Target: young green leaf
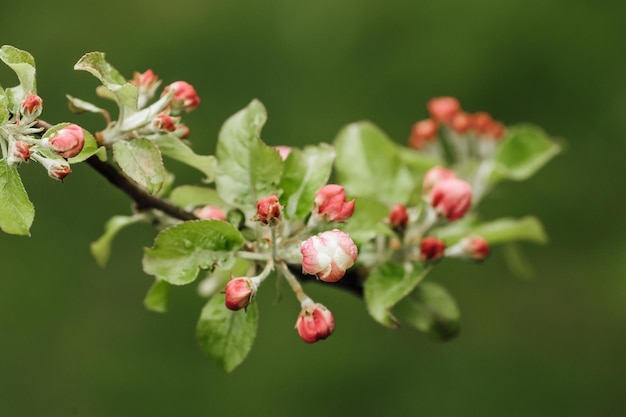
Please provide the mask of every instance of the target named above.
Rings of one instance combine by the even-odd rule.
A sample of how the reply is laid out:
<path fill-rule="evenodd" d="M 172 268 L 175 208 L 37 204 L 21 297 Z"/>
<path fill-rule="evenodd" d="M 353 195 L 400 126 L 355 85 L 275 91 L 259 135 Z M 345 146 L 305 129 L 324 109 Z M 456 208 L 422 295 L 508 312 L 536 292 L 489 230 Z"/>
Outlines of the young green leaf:
<path fill-rule="evenodd" d="M 504 141 L 498 149 L 495 155 L 495 170 L 491 180 L 495 182 L 501 179 L 524 180 L 530 177 L 560 152 L 560 146 L 548 137 L 540 128 L 529 125 L 520 125 L 510 128 Z"/>
<path fill-rule="evenodd" d="M 233 253 L 243 245 L 243 238 L 238 230 L 229 223 L 216 220 L 206 221 L 188 221 L 173 227 L 164 230 L 157 236 L 153 248 L 145 248 L 143 260 L 143 269 L 147 273 L 175 285 L 184 285 L 194 281 L 200 269 L 212 269 L 219 265 L 228 264 L 233 261 Z"/>
<path fill-rule="evenodd" d="M 126 226 L 147 220 L 146 214 L 136 214 L 131 216 L 114 216 L 106 222 L 104 234 L 90 245 L 90 250 L 96 262 L 100 267 L 104 268 L 109 259 L 111 248 L 111 244 L 114 237 Z"/>
<path fill-rule="evenodd" d="M 108 111 L 97 106 L 89 102 L 73 97 L 69 94 L 65 96 L 68 100 L 69 110 L 75 114 L 79 114 L 85 112 L 96 113 L 102 114 L 106 121 L 108 122 L 110 118 Z"/>
<path fill-rule="evenodd" d="M 113 152 L 114 158 L 124 173 L 137 183 L 144 188 L 151 194 L 156 194 L 162 187 L 165 180 L 166 174 L 160 152 L 157 146 L 150 140 L 143 138 L 136 138 L 129 141 L 119 141 L 113 144 Z"/>
<path fill-rule="evenodd" d="M 260 132 L 267 118 L 266 111 L 262 103 L 254 99 L 248 106 L 229 118 L 222 127 L 219 134 L 216 155 L 218 162 L 218 172 L 215 180 L 218 193 L 227 202 L 244 210 L 249 210 L 255 206 L 257 200 L 275 193 L 283 171 L 283 163 L 278 152 L 264 143 L 260 138 Z"/>
<path fill-rule="evenodd" d="M 547 235 L 540 221 L 535 216 L 527 216 L 520 219 L 507 218 L 503 218 L 484 223 L 479 223 L 475 221 L 469 222 L 458 222 L 442 228 L 435 231 L 435 235 L 439 238 L 445 240 L 448 245 L 453 243 L 468 235 L 477 235 L 482 237 L 488 241 L 490 245 L 516 241 L 527 241 L 539 244 L 545 244 L 548 239 Z M 458 227 L 462 225 L 466 227 Z"/>
<path fill-rule="evenodd" d="M 258 322 L 258 310 L 256 301 L 252 301 L 245 311 L 231 311 L 225 307 L 225 295 L 217 294 L 209 300 L 203 309 L 197 327 L 197 336 L 200 347 L 205 354 L 217 362 L 226 372 L 230 372 L 240 365 L 248 354 L 256 337 Z"/>
<path fill-rule="evenodd" d="M 30 228 L 34 219 L 34 207 L 27 194 L 16 168 L 9 167 L 3 160 L 0 160 L 0 229 L 7 233 L 19 235 L 30 236 Z"/>
<path fill-rule="evenodd" d="M 212 205 L 221 206 L 219 207 L 226 206 L 224 202 L 219 196 L 215 190 L 211 188 L 188 185 L 183 185 L 173 189 L 168 199 L 173 203 L 183 208 L 197 206 Z"/>
<path fill-rule="evenodd" d="M 25 51 L 21 50 L 9 45 L 5 45 L 0 48 L 0 59 L 16 73 L 20 83 L 22 93 L 20 97 L 24 98 L 27 93 L 36 93 L 35 66 L 35 61 L 31 54 Z"/>
<path fill-rule="evenodd" d="M 8 120 L 9 118 L 8 99 L 4 89 L 0 86 L 0 127 L 4 126 Z"/>
<path fill-rule="evenodd" d="M 301 151 L 293 148 L 285 162 L 284 173 L 279 187 L 283 192 L 280 198 L 282 204 L 286 206 L 285 214 L 290 219 L 301 219 L 311 212 L 312 207 L 317 191 L 326 184 L 330 176 L 335 155 L 334 149 L 330 145 L 322 144 L 318 146 L 310 146 Z"/>
<path fill-rule="evenodd" d="M 334 143 L 337 154 L 335 165 L 340 183 L 344 185 L 349 194 L 374 198 L 389 205 L 393 205 L 397 203 L 406 203 L 416 185 L 416 179 L 401 157 L 399 147 L 390 140 L 379 128 L 368 122 L 360 122 L 349 125 L 340 131 Z"/>
<path fill-rule="evenodd" d="M 162 154 L 197 169 L 205 175 L 204 182 L 210 182 L 214 179 L 217 168 L 217 162 L 214 156 L 210 155 L 198 155 L 187 145 L 181 141 L 181 139 L 173 135 L 162 135 L 155 139 L 155 143 L 159 148 Z"/>
<path fill-rule="evenodd" d="M 459 322 L 460 316 L 460 312 L 455 301 L 449 293 L 441 286 L 435 283 L 429 282 L 423 282 L 417 287 L 413 293 L 399 302 L 393 310 L 393 314 L 400 320 L 401 324 L 405 323 L 420 331 L 428 333 L 435 338 L 442 341 L 446 341 L 451 339 L 457 335 L 460 329 Z"/>
<path fill-rule="evenodd" d="M 422 264 L 402 264 L 389 261 L 378 265 L 373 269 L 367 278 L 364 285 L 364 298 L 368 312 L 379 323 L 387 327 L 397 327 L 397 320 L 391 313 L 392 308 L 402 299 L 408 295 L 423 279 L 428 271 Z"/>
<path fill-rule="evenodd" d="M 144 306 L 149 310 L 154 312 L 163 313 L 167 312 L 168 304 L 168 300 L 170 285 L 169 283 L 157 279 L 150 288 L 144 299 Z"/>
<path fill-rule="evenodd" d="M 354 213 L 346 224 L 340 227 L 344 232 L 348 233 L 355 243 L 359 247 L 372 239 L 377 235 L 391 235 L 394 233 L 381 222 L 390 214 L 390 209 L 384 204 L 375 199 L 364 197 L 359 197 L 356 200 Z"/>

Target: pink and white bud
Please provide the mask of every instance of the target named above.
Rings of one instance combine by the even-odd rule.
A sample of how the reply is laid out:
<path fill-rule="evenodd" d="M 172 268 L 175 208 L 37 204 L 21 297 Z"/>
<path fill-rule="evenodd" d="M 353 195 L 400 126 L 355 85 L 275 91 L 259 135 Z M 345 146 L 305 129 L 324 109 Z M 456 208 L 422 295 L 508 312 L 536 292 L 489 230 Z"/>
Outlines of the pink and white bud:
<path fill-rule="evenodd" d="M 49 137 L 43 140 L 42 144 L 55 152 L 65 159 L 70 158 L 79 154 L 83 148 L 84 144 L 84 131 L 79 125 L 71 124 L 55 132 Z"/>
<path fill-rule="evenodd" d="M 282 160 L 285 161 L 292 150 L 292 148 L 288 146 L 275 146 L 274 148 L 279 154 Z"/>
<path fill-rule="evenodd" d="M 302 243 L 300 250 L 303 257 L 302 262 L 303 271 L 308 274 L 315 275 L 320 279 L 327 282 L 335 282 L 342 278 L 345 274 L 346 270 L 353 266 L 356 260 L 358 254 L 358 250 L 355 244 L 349 235 L 337 229 L 333 229 L 311 237 Z"/>
<path fill-rule="evenodd" d="M 134 72 L 132 81 L 130 79 L 130 83 L 136 86 L 139 90 L 139 92 L 144 94 L 150 92 L 154 93 L 153 89 L 154 90 L 158 84 L 159 78 L 151 69 L 147 69 L 144 73 Z"/>
<path fill-rule="evenodd" d="M 239 310 L 248 306 L 256 292 L 257 286 L 253 280 L 247 277 L 238 277 L 230 280 L 227 284 L 225 290 L 225 304 L 228 309 L 235 311 Z"/>
<path fill-rule="evenodd" d="M 49 164 L 47 166 L 48 175 L 52 178 L 61 181 L 68 175 L 72 172 L 70 166 L 65 162 L 58 161 L 54 160 Z"/>
<path fill-rule="evenodd" d="M 342 222 L 350 218 L 354 212 L 355 200 L 346 201 L 346 195 L 344 187 L 334 184 L 328 184 L 321 188 L 317 193 L 314 200 L 314 205 L 313 212 L 318 216 L 329 221 Z"/>
<path fill-rule="evenodd" d="M 203 220 L 213 220 L 211 219 L 225 221 L 227 218 L 225 214 L 221 208 L 217 206 L 211 205 L 206 205 L 206 206 L 198 208 L 193 212 L 196 217 Z"/>
<path fill-rule="evenodd" d="M 462 111 L 457 113 L 456 113 L 452 119 L 450 124 L 453 131 L 459 134 L 463 134 L 467 132 L 472 126 L 472 117 L 467 113 Z"/>
<path fill-rule="evenodd" d="M 257 202 L 257 213 L 255 219 L 266 225 L 275 225 L 279 223 L 282 218 L 282 208 L 280 203 L 276 195 L 273 195 L 263 198 Z"/>
<path fill-rule="evenodd" d="M 428 110 L 431 115 L 432 119 L 438 122 L 447 123 L 451 122 L 455 114 L 462 110 L 459 102 L 456 98 L 450 97 L 438 97 L 430 100 L 427 105 Z"/>
<path fill-rule="evenodd" d="M 464 216 L 471 206 L 472 196 L 472 190 L 470 184 L 465 181 L 456 178 L 453 178 L 437 182 L 428 195 L 429 202 L 438 213 L 446 218 L 450 221 L 456 220 Z"/>
<path fill-rule="evenodd" d="M 392 209 L 389 215 L 389 221 L 391 225 L 394 229 L 400 230 L 404 230 L 408 224 L 409 220 L 409 216 L 406 207 L 402 204 L 396 204 Z"/>
<path fill-rule="evenodd" d="M 423 180 L 422 191 L 423 194 L 427 194 L 431 191 L 434 186 L 440 182 L 445 180 L 457 178 L 456 174 L 451 170 L 449 170 L 441 166 L 435 166 L 425 173 Z"/>
<path fill-rule="evenodd" d="M 301 338 L 307 343 L 313 343 L 325 339 L 333 333 L 334 329 L 334 318 L 331 312 L 324 306 L 318 303 L 314 303 L 303 308 L 300 312 L 295 326 Z"/>
<path fill-rule="evenodd" d="M 445 250 L 445 246 L 444 242 L 436 238 L 432 237 L 426 237 L 421 240 L 420 246 L 420 262 L 433 262 L 439 260 L 444 254 Z"/>
<path fill-rule="evenodd" d="M 171 116 L 165 113 L 160 113 L 152 120 L 152 125 L 155 130 L 161 130 L 169 132 L 173 132 L 177 129 L 176 122 Z"/>
<path fill-rule="evenodd" d="M 425 148 L 427 145 L 436 141 L 438 126 L 437 122 L 431 119 L 425 119 L 414 124 L 412 128 L 410 138 L 409 136 L 408 143 L 409 147 L 419 150 Z"/>
<path fill-rule="evenodd" d="M 8 152 L 7 160 L 7 164 L 12 167 L 16 167 L 23 162 L 27 162 L 30 158 L 31 154 L 29 145 L 22 141 L 11 141 Z"/>
<path fill-rule="evenodd" d="M 181 139 L 186 139 L 190 136 L 190 131 L 189 127 L 181 123 L 178 123 L 174 132 L 173 132 L 175 136 L 179 137 Z"/>
<path fill-rule="evenodd" d="M 21 107 L 21 113 L 26 117 L 31 119 L 35 119 L 41 114 L 43 101 L 38 95 L 30 93 L 22 102 Z"/>
<path fill-rule="evenodd" d="M 479 236 L 468 236 L 446 250 L 446 256 L 463 258 L 464 259 L 469 259 L 477 261 L 483 261 L 488 257 L 491 251 L 489 243 L 483 238 Z"/>
<path fill-rule="evenodd" d="M 198 107 L 201 101 L 194 88 L 192 85 L 184 81 L 177 81 L 164 88 L 164 94 L 168 93 L 170 89 L 174 91 L 174 94 L 170 104 L 174 112 L 178 113 L 182 111 L 189 112 Z"/>

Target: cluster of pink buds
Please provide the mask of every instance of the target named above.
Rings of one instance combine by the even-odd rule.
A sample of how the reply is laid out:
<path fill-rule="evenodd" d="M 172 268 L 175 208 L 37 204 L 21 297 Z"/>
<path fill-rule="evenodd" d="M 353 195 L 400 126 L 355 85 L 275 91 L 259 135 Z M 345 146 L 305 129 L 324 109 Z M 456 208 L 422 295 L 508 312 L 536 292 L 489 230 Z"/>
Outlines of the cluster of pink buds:
<path fill-rule="evenodd" d="M 302 243 L 300 251 L 303 257 L 302 262 L 303 272 L 317 276 L 320 280 L 328 282 L 335 282 L 342 278 L 347 270 L 354 265 L 358 254 L 358 250 L 354 242 L 348 234 L 337 229 L 333 229 L 311 237 Z"/>
<path fill-rule="evenodd" d="M 313 343 L 325 339 L 333 333 L 335 324 L 333 315 L 323 304 L 314 303 L 311 299 L 307 299 L 302 302 L 302 309 L 299 315 L 295 326 L 300 337 L 307 343 Z"/>
<path fill-rule="evenodd" d="M 455 173 L 442 167 L 434 167 L 425 174 L 423 188 L 427 200 L 437 213 L 450 221 L 456 220 L 464 216 L 471 206 L 472 198 L 472 188 L 467 182 L 456 177 Z"/>
<path fill-rule="evenodd" d="M 314 199 L 313 216 L 314 222 L 319 220 L 335 222 L 344 222 L 352 216 L 355 206 L 355 200 L 347 201 L 344 187 L 334 184 L 327 184 L 318 191 Z"/>

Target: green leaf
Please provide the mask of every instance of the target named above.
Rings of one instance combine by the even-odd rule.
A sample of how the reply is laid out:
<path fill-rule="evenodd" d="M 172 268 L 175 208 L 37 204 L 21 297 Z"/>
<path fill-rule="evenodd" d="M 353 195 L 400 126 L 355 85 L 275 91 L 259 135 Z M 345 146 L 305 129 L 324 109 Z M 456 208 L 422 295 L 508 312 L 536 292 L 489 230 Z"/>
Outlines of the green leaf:
<path fill-rule="evenodd" d="M 267 119 L 266 110 L 260 101 L 253 100 L 248 106 L 229 118 L 223 125 L 219 134 L 216 155 L 218 162 L 218 172 L 215 180 L 218 193 L 228 203 L 244 210 L 254 208 L 257 200 L 275 193 L 283 171 L 283 163 L 278 152 L 261 141 L 260 132 Z"/>
<path fill-rule="evenodd" d="M 71 112 L 77 114 L 84 113 L 82 112 L 98 113 L 103 115 L 108 122 L 109 120 L 109 115 L 108 111 L 99 107 L 89 102 L 73 97 L 70 95 L 65 95 L 68 100 L 68 106 Z"/>
<path fill-rule="evenodd" d="M 334 143 L 337 154 L 335 165 L 340 184 L 344 185 L 349 194 L 374 198 L 387 204 L 406 203 L 416 185 L 416 180 L 401 156 L 400 148 L 387 137 L 379 128 L 368 122 L 360 122 L 349 125 L 340 131 Z"/>
<path fill-rule="evenodd" d="M 30 236 L 30 228 L 34 219 L 34 207 L 27 194 L 16 168 L 9 167 L 3 160 L 0 160 L 0 229 L 7 233 L 18 235 Z"/>
<path fill-rule="evenodd" d="M 329 144 L 321 144 L 317 147 L 310 146 L 301 151 L 293 148 L 285 162 L 285 167 L 280 186 L 283 192 L 280 198 L 282 204 L 286 205 L 285 215 L 291 219 L 301 219 L 311 212 L 316 193 L 326 184 L 330 176 L 335 155 L 334 149 Z"/>
<path fill-rule="evenodd" d="M 190 185 L 183 185 L 174 189 L 168 199 L 173 203 L 183 208 L 208 205 L 225 206 L 224 201 L 219 196 L 215 190 L 210 188 Z"/>
<path fill-rule="evenodd" d="M 532 265 L 525 256 L 521 248 L 512 243 L 510 243 L 503 246 L 502 251 L 505 261 L 512 274 L 518 278 L 525 280 L 530 280 L 534 275 L 535 271 Z"/>
<path fill-rule="evenodd" d="M 217 162 L 214 156 L 210 155 L 198 155 L 187 145 L 181 141 L 181 139 L 173 135 L 161 135 L 154 140 L 156 144 L 164 155 L 197 169 L 206 176 L 203 182 L 210 182 L 214 179 L 217 168 Z"/>
<path fill-rule="evenodd" d="M 441 286 L 435 283 L 429 282 L 423 282 L 417 287 L 413 293 L 399 302 L 393 310 L 394 315 L 403 323 L 407 324 L 420 331 L 427 332 L 432 336 L 439 340 L 444 341 L 454 338 L 458 333 L 460 329 L 459 323 L 460 317 L 460 312 L 455 301 L 447 291 Z"/>
<path fill-rule="evenodd" d="M 158 235 L 152 248 L 145 248 L 143 262 L 143 269 L 147 273 L 175 285 L 184 285 L 194 281 L 200 269 L 212 269 L 219 265 L 228 264 L 233 261 L 233 253 L 243 245 L 243 239 L 239 231 L 230 224 L 222 221 L 213 220 L 203 221 L 188 221 L 173 227 L 164 230 Z"/>
<path fill-rule="evenodd" d="M 157 279 L 150 288 L 144 299 L 144 306 L 149 310 L 154 312 L 163 313 L 167 312 L 168 304 L 168 300 L 170 285 L 169 283 Z"/>
<path fill-rule="evenodd" d="M 367 278 L 364 285 L 364 298 L 369 314 L 378 322 L 387 327 L 397 327 L 397 320 L 391 313 L 391 309 L 403 298 L 407 296 L 423 279 L 428 271 L 421 263 L 411 264 L 402 264 L 389 261 L 378 265 L 373 269 Z"/>
<path fill-rule="evenodd" d="M 344 232 L 348 233 L 354 242 L 360 247 L 365 243 L 369 241 L 379 234 L 383 235 L 388 234 L 393 234 L 389 228 L 382 224 L 382 221 L 389 215 L 390 211 L 386 205 L 376 200 L 365 197 L 360 197 L 356 199 L 354 212 L 346 224 L 340 227 Z"/>
<path fill-rule="evenodd" d="M 26 94 L 31 93 L 36 94 L 35 65 L 35 61 L 31 54 L 25 51 L 21 50 L 9 45 L 5 45 L 0 48 L 0 59 L 15 72 L 19 80 L 21 87 L 21 94 L 19 98 L 21 99 L 25 98 Z"/>
<path fill-rule="evenodd" d="M 104 228 L 105 229 L 104 234 L 90 245 L 90 250 L 96 262 L 100 267 L 104 268 L 108 261 L 110 255 L 112 239 L 126 226 L 148 220 L 145 214 L 136 214 L 132 216 L 114 216 L 107 221 Z"/>
<path fill-rule="evenodd" d="M 137 111 L 138 91 L 137 87 L 131 84 L 110 64 L 106 61 L 104 52 L 92 52 L 86 54 L 75 64 L 74 69 L 86 71 L 93 75 L 100 80 L 107 89 L 113 93 L 120 108 L 120 119 Z"/>
<path fill-rule="evenodd" d="M 535 216 L 527 216 L 520 219 L 507 218 L 503 218 L 484 223 L 470 222 L 466 222 L 455 224 L 441 228 L 435 231 L 435 235 L 439 238 L 445 240 L 448 245 L 456 242 L 466 236 L 471 235 L 476 235 L 481 236 L 485 239 L 492 245 L 515 241 L 527 241 L 539 244 L 545 244 L 548 239 L 547 235 L 540 221 Z"/>
<path fill-rule="evenodd" d="M 113 144 L 113 154 L 115 160 L 125 174 L 151 194 L 156 194 L 161 188 L 165 180 L 166 174 L 160 152 L 157 146 L 150 140 L 143 138 L 136 138 L 129 141 L 119 141 Z"/>
<path fill-rule="evenodd" d="M 256 336 L 258 324 L 258 312 L 257 303 L 253 300 L 248 306 L 246 311 L 231 311 L 225 307 L 225 298 L 224 294 L 218 294 L 210 299 L 203 309 L 197 327 L 197 337 L 201 350 L 227 372 L 231 372 L 244 361 L 250 350 Z"/>
<path fill-rule="evenodd" d="M 510 128 L 505 139 L 496 152 L 495 157 L 496 166 L 492 179 L 494 182 L 501 179 L 522 180 L 529 178 L 542 167 L 551 159 L 560 152 L 560 146 L 548 137 L 540 128 L 528 125 L 519 125 Z"/>
<path fill-rule="evenodd" d="M 8 120 L 9 118 L 9 114 L 8 105 L 9 105 L 7 96 L 4 89 L 0 86 L 0 127 L 4 126 Z"/>

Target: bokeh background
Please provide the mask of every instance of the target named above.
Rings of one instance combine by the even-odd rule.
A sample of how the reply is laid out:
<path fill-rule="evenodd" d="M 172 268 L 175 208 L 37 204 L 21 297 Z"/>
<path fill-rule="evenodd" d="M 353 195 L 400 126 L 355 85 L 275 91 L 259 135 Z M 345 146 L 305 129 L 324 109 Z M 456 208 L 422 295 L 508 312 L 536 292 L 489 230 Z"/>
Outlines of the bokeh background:
<path fill-rule="evenodd" d="M 392 331 L 374 324 L 357 297 L 325 286 L 308 286 L 311 293 L 335 312 L 337 332 L 325 342 L 306 346 L 292 329 L 299 307 L 289 296 L 276 305 L 272 290 L 260 292 L 261 327 L 252 353 L 241 367 L 228 376 L 201 355 L 194 338 L 195 323 L 203 302 L 191 287 L 174 290 L 168 315 L 146 312 L 141 301 L 152 280 L 140 270 L 142 247 L 152 245 L 153 231 L 147 226 L 135 226 L 118 237 L 109 266 L 103 271 L 91 259 L 87 245 L 99 235 L 108 216 L 129 213 L 130 201 L 86 166 L 78 166 L 63 185 L 48 179 L 41 168 L 32 164 L 22 169 L 26 186 L 37 210 L 31 238 L 0 235 L 0 416 L 370 416 L 620 416 L 626 414 L 626 266 L 624 164 L 626 145 L 626 3 L 617 1 L 547 0 L 474 1 L 320 0 L 315 2 L 214 0 L 72 2 L 35 0 L 13 3 L 0 14 L 0 41 L 30 51 L 37 60 L 39 94 L 45 99 L 44 117 L 51 122 L 74 121 L 96 131 L 103 126 L 95 115 L 75 116 L 68 112 L 64 94 L 95 100 L 96 79 L 71 68 L 84 52 L 99 50 L 125 75 L 151 68 L 168 83 L 182 78 L 195 85 L 203 101 L 198 110 L 186 117 L 196 149 L 211 154 L 221 122 L 256 97 L 266 104 L 270 117 L 263 136 L 270 145 L 330 142 L 343 124 L 370 118 L 398 142 L 406 141 L 411 123 L 426 116 L 425 103 L 432 96 L 453 95 L 470 111 L 487 110 L 506 123 L 533 122 L 567 143 L 567 150 L 528 182 L 503 184 L 482 204 L 486 216 L 538 214 L 552 239 L 547 246 L 521 245 L 536 271 L 532 280 L 519 280 L 510 273 L 499 250 L 482 266 L 445 261 L 430 278 L 443 282 L 456 298 L 462 310 L 462 334 L 446 345 L 407 329 Z M 199 182 L 200 174 L 174 164 L 179 180 Z M 7 87 L 16 82 L 8 68 L 2 68 L 0 82 Z"/>

